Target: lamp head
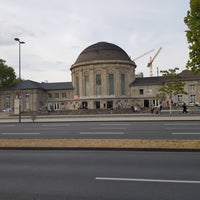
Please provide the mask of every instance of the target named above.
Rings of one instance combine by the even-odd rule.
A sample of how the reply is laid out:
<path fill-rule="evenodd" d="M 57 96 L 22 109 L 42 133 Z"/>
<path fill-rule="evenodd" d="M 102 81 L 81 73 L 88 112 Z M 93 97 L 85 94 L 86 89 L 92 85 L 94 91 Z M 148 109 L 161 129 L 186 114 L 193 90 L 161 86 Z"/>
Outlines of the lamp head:
<path fill-rule="evenodd" d="M 25 44 L 25 42 L 24 41 L 20 41 L 20 39 L 18 38 L 14 38 L 14 40 L 19 42 L 21 44 Z"/>

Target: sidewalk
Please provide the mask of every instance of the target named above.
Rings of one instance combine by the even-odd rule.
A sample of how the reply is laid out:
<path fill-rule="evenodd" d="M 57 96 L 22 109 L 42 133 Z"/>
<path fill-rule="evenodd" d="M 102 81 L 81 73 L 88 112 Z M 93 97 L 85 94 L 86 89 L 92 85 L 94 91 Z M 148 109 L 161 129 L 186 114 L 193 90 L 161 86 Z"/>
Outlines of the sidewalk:
<path fill-rule="evenodd" d="M 35 122 L 76 122 L 80 121 L 81 122 L 85 122 L 90 121 L 88 122 L 103 121 L 156 121 L 154 120 L 161 121 L 165 121 L 178 120 L 182 121 L 195 120 L 200 120 L 200 114 L 196 113 L 191 113 L 185 114 L 178 112 L 180 113 L 172 113 L 171 115 L 168 113 L 164 112 L 160 114 L 141 113 L 125 114 L 110 114 L 80 115 L 40 115 L 36 116 Z M 0 115 L 0 123 L 14 123 L 19 122 L 19 116 Z M 21 118 L 21 122 L 33 122 L 31 116 L 22 116 Z"/>

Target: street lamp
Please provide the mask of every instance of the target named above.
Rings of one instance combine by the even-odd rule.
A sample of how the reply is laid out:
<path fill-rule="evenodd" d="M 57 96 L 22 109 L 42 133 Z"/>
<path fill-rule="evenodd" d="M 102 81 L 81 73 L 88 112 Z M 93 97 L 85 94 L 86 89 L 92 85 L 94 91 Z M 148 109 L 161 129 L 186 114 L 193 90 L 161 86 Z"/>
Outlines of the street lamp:
<path fill-rule="evenodd" d="M 22 41 L 18 38 L 14 38 L 14 40 L 18 42 L 19 46 L 19 80 L 21 80 L 21 44 L 25 44 L 26 43 Z M 20 88 L 19 97 L 19 123 L 21 123 L 21 102 L 22 104 L 21 99 L 21 90 Z"/>

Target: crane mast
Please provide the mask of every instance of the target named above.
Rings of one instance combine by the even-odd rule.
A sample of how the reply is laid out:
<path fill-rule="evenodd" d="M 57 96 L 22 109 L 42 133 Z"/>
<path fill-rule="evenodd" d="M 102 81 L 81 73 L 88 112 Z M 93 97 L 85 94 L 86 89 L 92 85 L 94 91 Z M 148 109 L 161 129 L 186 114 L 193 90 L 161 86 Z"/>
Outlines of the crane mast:
<path fill-rule="evenodd" d="M 148 67 L 150 68 L 150 77 L 154 76 L 153 75 L 153 68 L 152 70 L 153 66 L 153 62 L 157 56 L 160 52 L 162 48 L 161 46 L 156 53 L 153 58 L 151 57 L 150 56 L 150 61 L 147 66 Z"/>

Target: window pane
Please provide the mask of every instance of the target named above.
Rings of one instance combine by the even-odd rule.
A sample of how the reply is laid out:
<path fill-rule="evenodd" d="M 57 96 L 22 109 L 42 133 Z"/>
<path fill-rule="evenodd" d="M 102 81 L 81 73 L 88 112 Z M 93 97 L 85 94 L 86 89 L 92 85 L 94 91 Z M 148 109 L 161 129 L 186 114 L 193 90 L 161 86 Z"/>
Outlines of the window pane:
<path fill-rule="evenodd" d="M 121 95 L 125 95 L 125 74 L 121 74 Z"/>
<path fill-rule="evenodd" d="M 76 77 L 76 93 L 79 97 L 79 77 Z"/>
<path fill-rule="evenodd" d="M 87 75 L 84 76 L 85 84 L 85 89 L 84 87 L 85 91 L 85 96 L 89 96 L 89 76 Z"/>
<path fill-rule="evenodd" d="M 101 85 L 101 75 L 100 74 L 96 74 L 96 85 Z"/>
<path fill-rule="evenodd" d="M 101 74 L 96 74 L 96 95 L 101 95 Z"/>
<path fill-rule="evenodd" d="M 113 74 L 109 74 L 109 88 L 108 86 L 109 89 L 108 94 L 110 95 L 114 95 L 114 75 Z"/>

